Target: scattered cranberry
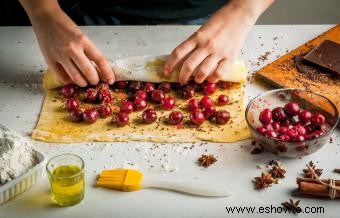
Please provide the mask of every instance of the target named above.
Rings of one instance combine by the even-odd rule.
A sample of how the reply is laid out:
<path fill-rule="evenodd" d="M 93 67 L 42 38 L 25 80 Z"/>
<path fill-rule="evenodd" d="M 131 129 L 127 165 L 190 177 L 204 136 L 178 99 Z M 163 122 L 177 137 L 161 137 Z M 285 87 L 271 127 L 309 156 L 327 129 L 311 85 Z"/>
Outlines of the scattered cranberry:
<path fill-rule="evenodd" d="M 191 111 L 190 114 L 190 119 L 192 123 L 197 125 L 201 125 L 205 120 L 204 113 L 203 115 L 202 111 L 198 110 L 193 110 L 195 111 Z"/>
<path fill-rule="evenodd" d="M 75 109 L 77 110 L 72 110 L 69 115 L 69 119 L 73 122 L 79 122 L 83 120 L 83 118 L 82 111 L 79 109 Z"/>
<path fill-rule="evenodd" d="M 171 84 L 168 82 L 161 82 L 158 87 L 158 89 L 164 92 L 165 93 L 170 93 L 171 91 Z"/>
<path fill-rule="evenodd" d="M 135 110 L 137 111 L 141 111 L 145 109 L 147 106 L 147 101 L 143 99 L 138 98 L 137 97 L 134 101 Z"/>
<path fill-rule="evenodd" d="M 148 93 L 150 93 L 155 90 L 155 85 L 152 83 L 148 82 L 146 83 L 145 83 L 144 87 L 144 91 Z"/>
<path fill-rule="evenodd" d="M 163 109 L 168 110 L 169 110 L 173 109 L 176 103 L 175 99 L 173 97 L 169 96 L 170 97 L 164 97 L 161 102 L 161 104 L 163 108 Z"/>
<path fill-rule="evenodd" d="M 102 89 L 99 91 L 98 98 L 100 102 L 100 103 L 107 104 L 112 102 L 112 97 L 111 93 L 109 89 Z"/>
<path fill-rule="evenodd" d="M 74 98 L 70 98 L 66 100 L 65 107 L 69 112 L 79 109 L 80 109 L 80 106 L 81 104 L 79 100 Z"/>
<path fill-rule="evenodd" d="M 179 111 L 174 111 L 170 113 L 169 116 L 169 123 L 172 125 L 177 125 L 181 123 L 183 119 L 183 114 Z"/>
<path fill-rule="evenodd" d="M 290 139 L 291 138 L 287 135 L 279 135 L 277 138 L 284 141 L 289 141 Z"/>
<path fill-rule="evenodd" d="M 190 99 L 188 103 L 188 110 L 190 111 L 197 110 L 199 107 L 199 101 L 195 99 Z"/>
<path fill-rule="evenodd" d="M 272 122 L 271 125 L 274 131 L 275 130 L 276 130 L 280 128 L 281 126 L 279 122 Z"/>
<path fill-rule="evenodd" d="M 288 116 L 292 117 L 299 114 L 300 110 L 300 107 L 298 103 L 294 102 L 291 102 L 287 103 L 284 107 L 285 111 Z"/>
<path fill-rule="evenodd" d="M 127 125 L 129 122 L 129 115 L 127 113 L 123 112 L 119 112 L 116 117 L 116 122 L 119 127 L 121 127 Z"/>
<path fill-rule="evenodd" d="M 182 97 L 185 99 L 190 99 L 194 96 L 195 92 L 193 87 L 189 86 L 185 86 L 182 90 Z"/>
<path fill-rule="evenodd" d="M 151 92 L 151 100 L 155 103 L 159 104 L 163 101 L 162 100 L 165 96 L 163 92 L 164 91 L 159 90 L 155 90 Z"/>
<path fill-rule="evenodd" d="M 229 103 L 229 99 L 228 96 L 222 94 L 222 96 L 221 94 L 218 98 L 218 104 L 221 106 L 227 105 Z"/>
<path fill-rule="evenodd" d="M 206 83 L 205 81 L 202 85 L 202 90 L 205 95 L 211 95 L 216 91 L 217 87 L 215 83 L 211 83 L 206 81 Z"/>
<path fill-rule="evenodd" d="M 98 91 L 96 89 L 90 88 L 86 90 L 85 95 L 85 101 L 92 103 L 96 102 L 98 97 Z"/>
<path fill-rule="evenodd" d="M 156 122 L 157 116 L 156 112 L 152 109 L 147 109 L 143 111 L 142 116 L 144 122 L 148 124 L 153 123 L 155 120 Z"/>
<path fill-rule="evenodd" d="M 108 105 L 102 105 L 100 106 L 99 106 L 97 110 L 98 110 L 100 117 L 105 118 L 111 115 L 112 114 L 112 110 L 110 106 Z"/>
<path fill-rule="evenodd" d="M 142 89 L 142 82 L 138 81 L 131 81 L 130 85 L 129 86 L 129 90 L 133 92 L 135 92 L 141 89 Z"/>
<path fill-rule="evenodd" d="M 75 85 L 71 84 L 67 85 L 66 85 L 62 87 L 60 92 L 61 92 L 62 95 L 66 98 L 70 98 L 74 97 L 75 93 L 76 93 L 76 89 Z"/>
<path fill-rule="evenodd" d="M 210 97 L 207 96 L 203 96 L 199 102 L 199 104 L 202 108 L 212 106 L 213 104 L 213 102 Z"/>
<path fill-rule="evenodd" d="M 217 110 L 215 117 L 217 125 L 218 124 L 223 125 L 227 123 L 228 123 L 228 122 L 230 119 L 230 113 L 228 111 L 224 110 L 219 110 L 218 112 Z"/>
<path fill-rule="evenodd" d="M 315 125 L 320 125 L 325 124 L 326 120 L 325 116 L 320 113 L 316 113 L 311 119 L 311 123 Z"/>
<path fill-rule="evenodd" d="M 297 132 L 297 133 L 301 135 L 305 135 L 307 132 L 304 126 L 303 126 L 299 124 L 297 125 L 295 125 L 292 129 Z"/>
<path fill-rule="evenodd" d="M 88 108 L 90 109 L 86 109 L 83 113 L 83 117 L 84 121 L 89 122 L 87 123 L 92 123 L 97 122 L 95 121 L 99 118 L 99 114 L 98 111 L 94 108 Z"/>
<path fill-rule="evenodd" d="M 298 115 L 299 121 L 302 123 L 306 123 L 310 122 L 311 118 L 312 118 L 312 114 L 311 112 L 307 110 L 305 110 L 301 111 Z"/>
<path fill-rule="evenodd" d="M 124 112 L 128 114 L 132 113 L 133 111 L 133 104 L 129 101 L 122 101 L 120 105 L 120 112 Z"/>
<path fill-rule="evenodd" d="M 209 105 L 211 106 L 204 107 L 203 106 L 202 111 L 206 120 L 209 120 L 214 118 L 216 113 L 216 109 L 214 105 Z"/>
<path fill-rule="evenodd" d="M 129 81 L 117 81 L 116 84 L 117 88 L 122 90 L 126 90 L 127 89 L 129 85 Z"/>
<path fill-rule="evenodd" d="M 224 89 L 228 89 L 232 87 L 233 83 L 224 81 L 219 81 L 219 83 L 218 83 L 220 87 L 220 88 Z"/>
<path fill-rule="evenodd" d="M 258 127 L 256 128 L 257 132 L 258 132 L 263 135 L 264 135 L 264 133 L 268 130 L 266 129 L 265 128 L 261 126 L 262 127 Z"/>
<path fill-rule="evenodd" d="M 281 107 L 277 107 L 273 109 L 272 112 L 272 119 L 275 121 L 279 122 L 283 122 L 287 120 L 288 118 L 283 108 Z"/>
<path fill-rule="evenodd" d="M 277 138 L 277 133 L 275 131 L 271 130 L 268 130 L 264 133 L 266 137 L 271 138 Z"/>
<path fill-rule="evenodd" d="M 260 122 L 263 124 L 269 124 L 271 122 L 272 118 L 272 113 L 270 109 L 267 108 L 262 111 L 261 112 L 259 118 Z"/>
<path fill-rule="evenodd" d="M 135 94 L 135 98 L 137 99 L 138 98 L 146 101 L 148 97 L 148 96 L 146 91 L 138 90 Z"/>

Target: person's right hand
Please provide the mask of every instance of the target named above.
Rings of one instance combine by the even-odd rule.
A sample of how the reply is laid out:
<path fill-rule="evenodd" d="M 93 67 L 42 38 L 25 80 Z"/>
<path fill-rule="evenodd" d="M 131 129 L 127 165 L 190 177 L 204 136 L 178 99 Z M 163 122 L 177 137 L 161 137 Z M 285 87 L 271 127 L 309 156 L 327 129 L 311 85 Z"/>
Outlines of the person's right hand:
<path fill-rule="evenodd" d="M 97 47 L 93 43 L 67 15 L 59 8 L 47 13 L 42 13 L 30 19 L 39 43 L 40 48 L 47 64 L 58 76 L 64 84 L 74 83 L 82 87 L 86 86 L 90 84 L 94 85 L 101 81 L 111 84 L 114 82 L 115 78 L 114 74 L 109 62 Z M 92 60 L 99 68 L 98 72 L 91 62 Z"/>

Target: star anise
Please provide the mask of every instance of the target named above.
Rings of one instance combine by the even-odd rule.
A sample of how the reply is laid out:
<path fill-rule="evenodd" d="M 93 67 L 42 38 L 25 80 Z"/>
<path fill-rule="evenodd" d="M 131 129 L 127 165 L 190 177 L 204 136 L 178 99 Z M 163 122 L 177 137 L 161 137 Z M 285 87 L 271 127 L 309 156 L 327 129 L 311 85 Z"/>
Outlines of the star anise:
<path fill-rule="evenodd" d="M 311 168 L 303 169 L 304 176 L 305 178 L 309 178 L 316 179 L 315 173 L 318 177 L 319 176 L 322 174 L 323 169 L 317 169 L 315 164 L 311 161 L 308 164 L 308 166 Z"/>
<path fill-rule="evenodd" d="M 260 177 L 255 177 L 255 189 L 261 189 L 269 187 L 273 182 L 274 181 L 271 174 L 269 172 L 268 174 L 262 173 Z"/>
<path fill-rule="evenodd" d="M 198 160 L 201 166 L 208 167 L 213 164 L 213 163 L 217 161 L 216 157 L 212 154 L 207 155 L 203 154 L 202 154 L 200 158 Z"/>
<path fill-rule="evenodd" d="M 291 199 L 289 199 L 289 201 L 282 203 L 281 203 L 285 208 L 289 210 L 289 212 L 293 212 L 295 215 L 295 213 L 299 213 L 301 212 L 301 208 L 298 206 L 300 202 L 300 200 L 298 200 L 295 202 Z"/>
<path fill-rule="evenodd" d="M 271 172 L 273 178 L 285 178 L 285 176 L 286 170 L 280 166 L 273 166 L 273 167 L 270 172 Z"/>

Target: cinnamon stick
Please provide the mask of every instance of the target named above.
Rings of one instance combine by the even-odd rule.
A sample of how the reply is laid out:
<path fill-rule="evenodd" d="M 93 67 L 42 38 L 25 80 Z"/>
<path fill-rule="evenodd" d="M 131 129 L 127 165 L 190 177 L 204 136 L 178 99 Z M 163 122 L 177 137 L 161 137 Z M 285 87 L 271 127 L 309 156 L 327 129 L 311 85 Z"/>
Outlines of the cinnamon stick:
<path fill-rule="evenodd" d="M 327 185 L 321 184 L 318 180 L 314 179 L 306 178 L 297 178 L 298 188 L 300 194 L 305 195 L 319 197 L 329 197 L 329 188 Z M 340 180 L 335 180 L 335 186 L 340 187 Z M 337 190 L 336 193 L 335 197 L 338 198 L 340 198 L 340 191 Z M 326 180 L 320 180 L 323 182 L 328 184 L 330 180 L 328 179 Z"/>

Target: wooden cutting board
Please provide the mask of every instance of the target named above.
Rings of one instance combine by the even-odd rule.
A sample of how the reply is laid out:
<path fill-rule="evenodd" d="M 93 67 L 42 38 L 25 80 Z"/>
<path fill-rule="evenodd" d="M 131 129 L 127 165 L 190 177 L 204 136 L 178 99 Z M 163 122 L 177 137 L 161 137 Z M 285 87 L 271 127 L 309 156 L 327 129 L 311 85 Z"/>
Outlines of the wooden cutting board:
<path fill-rule="evenodd" d="M 327 39 L 340 43 L 340 24 L 339 24 L 326 32 L 309 41 L 280 58 L 259 70 L 255 75 L 256 80 L 261 83 L 272 88 L 284 87 L 293 88 L 299 88 L 308 90 L 322 94 L 331 100 L 336 106 L 339 112 L 340 110 L 340 77 L 328 74 L 306 74 L 300 73 L 296 67 L 294 59 L 295 57 L 309 52 L 313 48 L 318 45 L 323 41 Z"/>

